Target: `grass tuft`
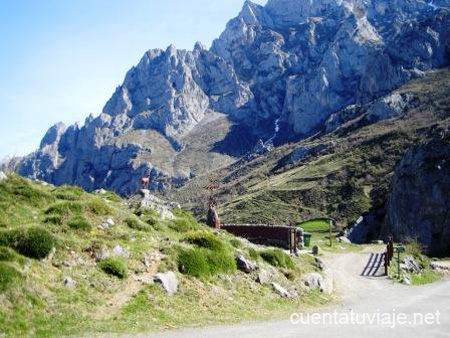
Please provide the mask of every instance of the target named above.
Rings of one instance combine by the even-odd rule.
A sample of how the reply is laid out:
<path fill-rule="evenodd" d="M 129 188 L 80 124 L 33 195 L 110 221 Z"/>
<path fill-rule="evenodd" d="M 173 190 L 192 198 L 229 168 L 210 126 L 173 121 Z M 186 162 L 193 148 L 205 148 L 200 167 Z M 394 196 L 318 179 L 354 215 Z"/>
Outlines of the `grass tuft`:
<path fill-rule="evenodd" d="M 128 273 L 127 269 L 125 265 L 122 261 L 116 259 L 110 258 L 109 258 L 100 262 L 98 265 L 105 273 L 115 276 L 121 279 L 125 279 L 128 277 Z"/>
<path fill-rule="evenodd" d="M 265 261 L 275 267 L 294 269 L 295 265 L 292 259 L 286 254 L 282 251 L 278 249 L 274 249 L 270 250 L 266 250 L 261 252 L 260 255 Z"/>

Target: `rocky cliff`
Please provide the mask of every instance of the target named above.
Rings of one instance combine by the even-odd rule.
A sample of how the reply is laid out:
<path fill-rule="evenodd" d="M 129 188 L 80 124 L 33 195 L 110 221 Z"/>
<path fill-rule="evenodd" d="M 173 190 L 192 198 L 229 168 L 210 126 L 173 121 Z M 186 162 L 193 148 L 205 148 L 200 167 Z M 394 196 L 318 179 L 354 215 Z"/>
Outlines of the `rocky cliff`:
<path fill-rule="evenodd" d="M 347 120 L 348 106 L 365 105 L 387 94 L 404 83 L 428 71 L 448 64 L 450 21 L 450 0 L 424 1 L 400 0 L 389 1 L 335 0 L 310 1 L 302 0 L 271 0 L 263 7 L 246 1 L 240 14 L 229 22 L 225 30 L 208 50 L 198 42 L 193 51 L 178 50 L 172 45 L 165 51 L 157 49 L 147 52 L 136 67 L 132 68 L 98 117 L 89 117 L 83 126 L 75 125 L 67 127 L 59 123 L 49 130 L 37 151 L 25 158 L 19 170 L 22 175 L 49 181 L 55 184 L 76 184 L 88 190 L 107 188 L 126 195 L 136 191 L 140 177 L 150 174 L 152 181 L 151 190 L 164 190 L 182 185 L 189 178 L 230 163 L 255 146 L 260 139 L 277 145 L 289 140 L 298 140 L 323 129 L 332 122 L 332 130 Z M 394 97 L 383 103 L 374 112 L 374 122 L 398 113 L 401 99 Z"/>
<path fill-rule="evenodd" d="M 450 256 L 450 244 L 448 240 L 450 233 L 450 130 L 437 132 L 433 140 L 410 151 L 403 159 L 397 168 L 392 183 L 392 190 L 387 209 L 386 234 L 392 233 L 397 240 L 406 240 L 410 239 L 417 240 L 425 247 L 429 254 L 436 256 Z"/>

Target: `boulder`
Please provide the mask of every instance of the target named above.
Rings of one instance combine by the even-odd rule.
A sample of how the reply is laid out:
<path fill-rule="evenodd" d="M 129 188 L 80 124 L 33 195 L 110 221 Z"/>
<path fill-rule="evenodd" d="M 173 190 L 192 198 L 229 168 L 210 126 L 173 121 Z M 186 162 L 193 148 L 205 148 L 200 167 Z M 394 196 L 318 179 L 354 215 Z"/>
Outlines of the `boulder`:
<path fill-rule="evenodd" d="M 258 265 L 248 260 L 244 257 L 241 255 L 236 258 L 236 260 L 238 269 L 246 273 L 250 273 L 258 269 Z"/>
<path fill-rule="evenodd" d="M 176 276 L 174 272 L 170 271 L 169 272 L 163 273 L 158 273 L 154 278 L 154 282 L 160 283 L 162 287 L 166 292 L 169 296 L 170 296 L 176 293 L 178 289 L 178 281 Z"/>
<path fill-rule="evenodd" d="M 7 178 L 6 174 L 2 171 L 0 171 L 0 182 L 7 179 Z"/>

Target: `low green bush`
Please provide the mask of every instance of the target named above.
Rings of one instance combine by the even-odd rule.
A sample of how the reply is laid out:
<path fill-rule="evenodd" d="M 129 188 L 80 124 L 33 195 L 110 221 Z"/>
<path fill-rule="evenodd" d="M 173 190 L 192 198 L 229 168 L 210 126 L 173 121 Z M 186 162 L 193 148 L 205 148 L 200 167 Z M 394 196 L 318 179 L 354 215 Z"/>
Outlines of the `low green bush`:
<path fill-rule="evenodd" d="M 178 255 L 178 259 L 177 259 L 179 271 L 184 274 L 199 278 L 206 277 L 210 275 L 210 269 L 207 257 L 205 250 L 199 249 L 190 249 L 186 250 L 181 250 Z"/>
<path fill-rule="evenodd" d="M 197 246 L 215 251 L 224 251 L 226 247 L 225 246 L 224 242 L 212 233 L 203 231 L 193 232 L 189 233 L 185 236 L 184 240 L 189 243 Z"/>
<path fill-rule="evenodd" d="M 229 253 L 225 252 L 208 252 L 207 258 L 211 275 L 224 274 L 233 274 L 237 269 L 236 260 L 234 256 Z"/>
<path fill-rule="evenodd" d="M 92 230 L 92 226 L 90 222 L 83 217 L 81 216 L 77 216 L 73 218 L 66 224 L 71 228 L 77 230 L 85 231 L 89 231 Z"/>
<path fill-rule="evenodd" d="M 236 272 L 236 262 L 233 256 L 230 253 L 213 251 L 203 248 L 194 248 L 192 249 L 180 249 L 177 260 L 179 271 L 184 274 L 199 278 L 203 278 L 224 273 L 228 274 Z"/>
<path fill-rule="evenodd" d="M 273 249 L 271 250 L 265 250 L 260 253 L 260 256 L 267 262 L 273 266 L 283 268 L 294 269 L 295 265 L 292 259 L 286 254 L 282 251 L 278 249 Z"/>
<path fill-rule="evenodd" d="M 47 230 L 40 227 L 33 227 L 26 229 L 0 231 L 0 246 L 7 246 L 14 249 L 19 253 L 27 257 L 38 259 L 42 259 L 46 257 L 56 245 L 56 238 Z"/>
<path fill-rule="evenodd" d="M 140 231 L 150 231 L 151 229 L 148 225 L 144 223 L 136 217 L 130 217 L 126 219 L 125 219 L 124 223 L 125 222 L 129 228 L 134 229 Z"/>
<path fill-rule="evenodd" d="M 22 276 L 17 270 L 3 262 L 0 262 L 0 292 L 4 292 L 8 289 L 10 285 L 15 284 Z"/>
<path fill-rule="evenodd" d="M 98 264 L 101 269 L 106 273 L 117 277 L 121 279 L 124 279 L 128 277 L 128 273 L 127 269 L 125 265 L 122 261 L 116 259 L 110 258 L 109 258 L 102 261 Z"/>

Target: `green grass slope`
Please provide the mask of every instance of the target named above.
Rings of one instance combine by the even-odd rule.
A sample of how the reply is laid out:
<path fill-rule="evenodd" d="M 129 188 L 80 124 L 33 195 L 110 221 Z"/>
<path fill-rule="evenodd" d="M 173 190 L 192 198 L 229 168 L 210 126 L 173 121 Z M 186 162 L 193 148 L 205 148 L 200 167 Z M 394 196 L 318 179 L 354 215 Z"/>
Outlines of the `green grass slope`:
<path fill-rule="evenodd" d="M 189 214 L 180 210 L 175 212 L 176 220 L 162 221 L 153 210 L 137 210 L 114 194 L 89 194 L 78 188 L 46 186 L 13 176 L 0 183 L 0 336 L 13 337 L 35 336 L 40 337 L 57 337 L 71 335 L 92 335 L 98 333 L 130 333 L 151 332 L 171 328 L 286 317 L 293 311 L 323 304 L 329 301 L 329 296 L 299 290 L 302 273 L 316 270 L 311 257 L 291 258 L 280 252 L 273 252 L 253 246 L 225 233 L 214 231 L 199 223 Z M 246 274 L 237 270 L 236 258 L 239 254 L 258 263 L 260 268 L 274 271 L 273 280 L 289 289 L 301 292 L 301 298 L 291 300 L 282 298 L 267 284 L 256 284 L 256 273 Z M 153 277 L 157 272 L 175 271 L 179 283 L 179 291 L 173 296 L 167 296 L 160 285 L 151 283 Z M 98 229 L 99 225 L 111 220 L 115 223 L 106 230 Z"/>

